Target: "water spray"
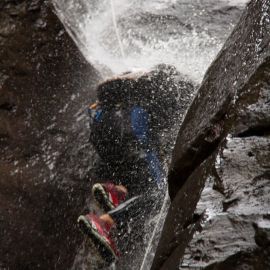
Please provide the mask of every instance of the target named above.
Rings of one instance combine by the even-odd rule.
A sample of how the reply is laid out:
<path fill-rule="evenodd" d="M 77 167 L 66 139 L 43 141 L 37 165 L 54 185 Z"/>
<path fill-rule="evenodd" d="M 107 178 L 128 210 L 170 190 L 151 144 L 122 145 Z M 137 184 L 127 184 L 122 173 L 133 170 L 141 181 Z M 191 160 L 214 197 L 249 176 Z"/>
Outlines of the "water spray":
<path fill-rule="evenodd" d="M 150 239 L 146 250 L 145 255 L 142 262 L 140 269 L 141 270 L 145 270 L 146 268 L 147 259 L 151 250 L 151 249 L 153 245 L 154 238 L 156 234 L 158 228 L 159 228 L 163 213 L 165 212 L 166 206 L 169 199 L 168 191 L 167 190 L 163 203 L 162 207 L 159 214 L 158 219 L 157 221 L 154 229 Z"/>
<path fill-rule="evenodd" d="M 117 25 L 116 14 L 115 15 L 114 1 L 112 0 L 110 0 L 111 5 L 111 9 L 112 15 L 113 24 L 115 31 L 119 46 L 122 58 L 125 59 L 125 54 L 123 46 L 120 35 L 119 30 Z"/>

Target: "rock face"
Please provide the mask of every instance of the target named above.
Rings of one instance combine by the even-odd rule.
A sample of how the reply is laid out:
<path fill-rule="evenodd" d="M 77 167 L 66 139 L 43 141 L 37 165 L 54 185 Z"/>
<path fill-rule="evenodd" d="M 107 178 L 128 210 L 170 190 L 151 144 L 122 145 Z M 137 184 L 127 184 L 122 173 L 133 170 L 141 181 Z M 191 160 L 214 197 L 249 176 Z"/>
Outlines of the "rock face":
<path fill-rule="evenodd" d="M 179 133 L 169 174 L 169 187 L 172 204 L 169 211 L 152 269 L 180 269 L 205 269 L 270 269 L 269 252 L 269 210 L 270 202 L 269 195 L 270 133 L 269 116 L 270 84 L 269 80 L 270 62 L 270 37 L 269 32 L 270 0 L 251 1 L 242 16 L 240 21 L 206 74 L 203 82 L 187 114 Z"/>
<path fill-rule="evenodd" d="M 220 150 L 218 158 L 220 164 L 217 165 L 217 178 L 212 182 L 218 181 L 222 182 L 223 194 L 219 193 L 219 197 L 214 197 L 213 183 L 208 184 L 208 199 L 204 190 L 201 199 L 198 204 L 198 207 L 201 211 L 207 208 L 206 215 L 206 220 L 202 226 L 201 232 L 195 235 L 185 252 L 184 260 L 180 269 L 195 268 L 199 266 L 203 269 L 243 269 L 243 265 L 247 265 L 252 269 L 268 269 L 270 265 L 269 254 L 269 235 L 266 234 L 269 229 L 269 191 L 270 187 L 268 171 L 269 161 L 269 138 L 252 136 L 253 137 L 240 138 L 236 137 L 229 139 L 226 143 L 225 148 Z M 219 207 L 213 208 L 209 207 L 209 199 L 213 203 L 211 204 Z"/>
<path fill-rule="evenodd" d="M 53 12 L 48 2 L 43 0 L 21 1 L 3 0 L 0 4 L 0 161 L 0 269 L 68 269 L 72 262 L 76 253 L 77 242 L 81 242 L 80 233 L 75 230 L 76 218 L 85 204 L 85 198 L 88 194 L 88 174 L 90 169 L 91 148 L 87 141 L 88 135 L 83 107 L 94 96 L 91 92 L 98 76 L 93 68 L 82 57 Z"/>

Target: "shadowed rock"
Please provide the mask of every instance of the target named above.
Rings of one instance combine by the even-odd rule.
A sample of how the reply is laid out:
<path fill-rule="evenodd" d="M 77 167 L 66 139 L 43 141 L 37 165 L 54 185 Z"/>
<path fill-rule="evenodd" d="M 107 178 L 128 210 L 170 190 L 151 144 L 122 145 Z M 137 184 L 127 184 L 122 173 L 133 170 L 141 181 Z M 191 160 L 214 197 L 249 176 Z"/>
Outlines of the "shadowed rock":
<path fill-rule="evenodd" d="M 52 11 L 48 1 L 13 1 L 5 0 L 0 2 L 0 160 L 0 266 L 4 269 L 69 269 L 76 252 L 77 243 L 81 241 L 80 235 L 75 229 L 76 217 L 85 205 L 85 198 L 88 193 L 88 184 L 87 177 L 91 157 L 89 153 L 91 149 L 87 143 L 88 134 L 83 109 L 91 97 L 90 90 L 97 78 L 96 72 L 83 58 Z"/>
<path fill-rule="evenodd" d="M 269 206 L 269 196 L 270 184 L 267 176 L 268 170 L 265 164 L 269 162 L 269 146 L 270 142 L 269 138 L 258 137 L 257 136 L 245 138 L 230 138 L 226 143 L 225 147 L 220 150 L 216 164 L 217 176 L 223 185 L 224 193 L 217 197 L 212 196 L 215 194 L 213 183 L 208 188 L 208 193 L 209 197 L 203 192 L 197 207 L 201 210 L 206 210 L 206 220 L 203 224 L 201 232 L 195 235 L 185 252 L 185 255 L 180 269 L 185 269 L 188 267 L 199 267 L 202 269 L 234 269 L 237 264 L 243 265 L 246 257 L 254 258 L 249 262 L 253 265 L 257 260 L 257 265 L 254 269 L 267 269 L 266 265 L 269 265 L 270 261 L 265 260 L 269 254 L 267 247 L 267 230 L 269 230 L 269 216 L 268 212 Z M 260 249 L 262 254 L 258 257 L 259 251 Z M 210 207 L 212 203 L 216 207 Z M 239 265 L 236 269 L 241 269 Z"/>

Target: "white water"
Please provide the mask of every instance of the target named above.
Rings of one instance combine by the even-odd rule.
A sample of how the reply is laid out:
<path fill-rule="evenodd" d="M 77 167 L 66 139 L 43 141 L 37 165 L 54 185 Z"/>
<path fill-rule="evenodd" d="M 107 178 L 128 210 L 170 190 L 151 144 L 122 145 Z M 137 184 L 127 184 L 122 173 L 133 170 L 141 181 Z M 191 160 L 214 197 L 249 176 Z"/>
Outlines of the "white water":
<path fill-rule="evenodd" d="M 122 41 L 119 31 L 119 29 L 117 23 L 116 15 L 115 13 L 114 0 L 110 0 L 111 6 L 112 17 L 114 28 L 117 38 L 119 46 L 120 52 L 121 50 L 121 55 L 124 61 L 125 57 L 126 59 L 124 50 L 123 46 Z"/>
<path fill-rule="evenodd" d="M 180 72 L 190 77 L 196 81 L 200 82 L 207 68 L 217 53 L 222 44 L 219 38 L 209 35 L 207 29 L 198 29 L 192 27 L 192 20 L 190 19 L 190 28 L 184 25 L 182 20 L 177 17 L 177 12 L 174 11 L 174 6 L 180 1 L 174 0 L 113 0 L 113 6 L 111 0 L 94 0 L 90 1 L 82 0 L 54 0 L 58 15 L 77 44 L 88 61 L 93 64 L 100 70 L 106 71 L 110 70 L 114 75 L 128 70 L 137 69 L 148 69 L 159 63 L 164 63 L 171 64 L 177 67 Z M 206 11 L 202 9 L 198 14 L 194 11 L 195 18 Z M 167 18 L 165 15 L 172 16 Z"/>

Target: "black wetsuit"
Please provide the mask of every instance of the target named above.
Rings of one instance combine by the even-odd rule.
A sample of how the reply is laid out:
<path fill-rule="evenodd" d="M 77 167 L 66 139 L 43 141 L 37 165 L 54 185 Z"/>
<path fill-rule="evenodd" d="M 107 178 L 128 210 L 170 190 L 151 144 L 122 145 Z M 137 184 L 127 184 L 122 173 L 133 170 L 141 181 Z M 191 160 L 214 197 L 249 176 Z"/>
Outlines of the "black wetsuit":
<path fill-rule="evenodd" d="M 176 102 L 177 91 L 174 85 L 168 79 L 168 74 L 163 70 L 158 70 L 148 74 L 141 80 L 133 80 L 122 78 L 105 82 L 98 87 L 98 98 L 99 106 L 93 110 L 89 109 L 91 131 L 90 140 L 95 147 L 102 161 L 99 165 L 99 173 L 98 178 L 108 179 L 117 184 L 122 184 L 127 187 L 129 194 L 129 198 L 125 202 L 109 213 L 118 223 L 126 221 L 142 213 L 142 210 L 150 211 L 150 209 L 159 208 L 160 203 L 164 194 L 165 178 L 165 174 L 162 167 L 162 158 L 160 154 L 160 135 L 164 128 L 171 127 L 177 113 L 177 100 Z M 170 88 L 170 92 L 165 90 Z"/>

